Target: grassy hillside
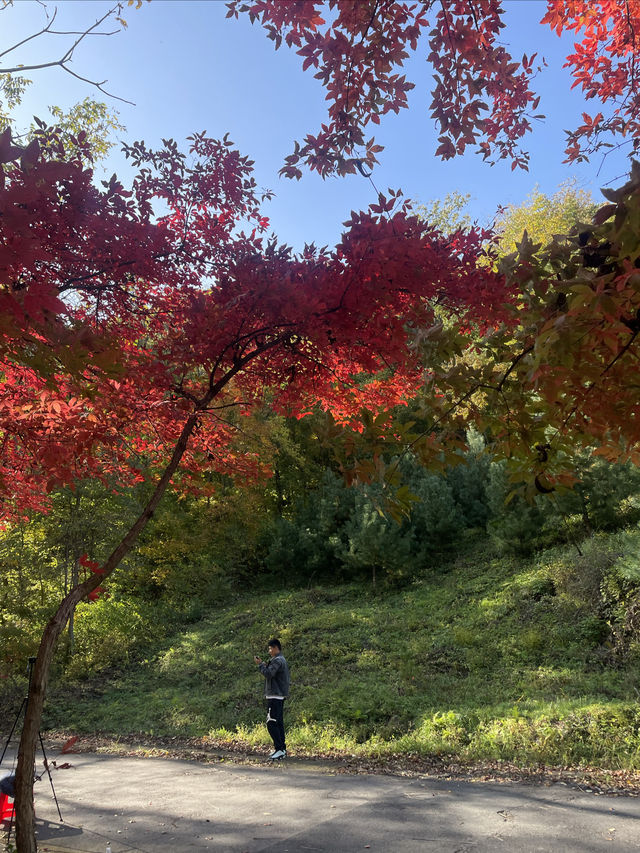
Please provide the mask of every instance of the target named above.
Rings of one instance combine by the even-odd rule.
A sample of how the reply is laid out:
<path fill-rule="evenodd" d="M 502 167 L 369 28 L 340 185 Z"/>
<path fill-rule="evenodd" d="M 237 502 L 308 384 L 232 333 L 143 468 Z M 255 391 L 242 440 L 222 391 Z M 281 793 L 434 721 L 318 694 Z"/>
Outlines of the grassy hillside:
<path fill-rule="evenodd" d="M 290 751 L 347 751 L 368 756 L 394 753 L 451 754 L 463 760 L 502 758 L 524 764 L 589 764 L 604 767 L 640 768 L 640 710 L 637 705 L 639 666 L 635 647 L 616 639 L 615 615 L 603 593 L 611 565 L 611 539 L 589 541 L 583 557 L 568 549 L 549 550 L 530 559 L 497 558 L 480 545 L 449 566 L 437 568 L 406 588 L 382 592 L 367 584 L 247 593 L 176 635 L 147 660 L 79 685 L 59 681 L 54 687 L 45 720 L 46 728 L 89 733 L 205 736 L 246 742 L 249 747 L 268 743 L 261 702 L 262 681 L 252 661 L 255 652 L 266 658 L 266 640 L 279 635 L 292 672 L 292 694 L 286 710 Z"/>

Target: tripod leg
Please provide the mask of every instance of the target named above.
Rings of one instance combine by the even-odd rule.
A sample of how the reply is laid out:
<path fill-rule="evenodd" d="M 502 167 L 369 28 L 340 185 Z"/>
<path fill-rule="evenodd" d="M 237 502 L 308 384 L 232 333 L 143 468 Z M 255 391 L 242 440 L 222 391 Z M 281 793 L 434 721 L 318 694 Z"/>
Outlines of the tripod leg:
<path fill-rule="evenodd" d="M 9 846 L 13 829 L 14 824 L 15 810 L 11 815 L 6 841 L 6 849 L 10 849 Z"/>
<path fill-rule="evenodd" d="M 27 701 L 27 697 L 25 697 L 17 713 L 12 727 L 3 749 L 2 755 L 0 757 L 0 764 L 1 764 L 7 751 L 10 742 L 17 725 L 19 719 L 23 711 L 26 707 Z"/>
<path fill-rule="evenodd" d="M 41 734 L 39 731 L 39 740 L 42 752 L 43 753 L 44 765 L 48 775 L 54 800 L 55 801 L 60 821 L 64 823 L 61 813 L 55 790 L 51 773 L 48 760 L 47 759 Z"/>

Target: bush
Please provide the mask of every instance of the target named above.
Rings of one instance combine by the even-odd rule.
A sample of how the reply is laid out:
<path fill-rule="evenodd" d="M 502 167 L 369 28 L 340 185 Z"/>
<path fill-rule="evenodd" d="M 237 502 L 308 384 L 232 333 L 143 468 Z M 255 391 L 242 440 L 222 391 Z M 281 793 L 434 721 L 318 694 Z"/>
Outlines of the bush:
<path fill-rule="evenodd" d="M 114 666 L 128 663 L 132 652 L 164 638 L 176 625 L 176 617 L 158 603 L 151 604 L 130 599 L 118 601 L 115 597 L 80 603 L 76 609 L 74 624 L 74 640 L 73 655 L 66 661 L 65 674 L 70 678 L 83 677 L 87 672 L 98 673 Z M 68 647 L 69 640 L 67 635 L 62 643 Z"/>
<path fill-rule="evenodd" d="M 631 464 L 617 464 L 589 454 L 577 458 L 576 463 L 576 474 L 581 478 L 572 491 L 559 498 L 559 503 L 564 512 L 568 514 L 574 513 L 580 515 L 587 531 L 612 530 L 628 523 L 639 512 L 629 500 L 640 492 L 640 470 Z"/>
<path fill-rule="evenodd" d="M 340 572 L 341 563 L 338 554 L 343 544 L 344 526 L 351 516 L 354 506 L 356 490 L 347 487 L 342 479 L 326 469 L 319 487 L 308 494 L 305 501 L 297 506 L 290 518 L 278 518 L 264 532 L 260 546 L 264 553 L 263 564 L 269 573 L 287 580 L 305 580 L 313 578 L 327 578 Z"/>
<path fill-rule="evenodd" d="M 282 573 L 283 579 L 355 578 L 370 575 L 374 583 L 381 578 L 388 583 L 406 582 L 429 565 L 432 557 L 457 542 L 465 521 L 454 498 L 452 488 L 444 477 L 427 471 L 410 457 L 402 462 L 403 479 L 418 500 L 412 506 L 410 517 L 399 523 L 389 516 L 385 508 L 385 495 L 382 487 L 376 484 L 347 487 L 341 478 L 327 470 L 319 487 L 308 494 L 305 502 L 297 507 L 290 518 L 277 519 L 267 530 L 263 538 L 264 566 L 273 576 Z"/>
<path fill-rule="evenodd" d="M 426 471 L 422 471 L 414 476 L 410 482 L 410 488 L 420 500 L 413 508 L 411 514 L 411 522 L 415 539 L 417 552 L 424 554 L 432 554 L 446 549 L 459 538 L 460 531 L 464 526 L 464 520 L 455 501 L 451 487 L 444 478 Z"/>
<path fill-rule="evenodd" d="M 323 537 L 320 530 L 303 526 L 298 519 L 294 521 L 282 518 L 277 519 L 265 535 L 263 542 L 265 553 L 263 564 L 269 574 L 286 582 L 305 579 L 328 577 L 336 567 L 335 538 L 332 534 L 327 538 Z"/>

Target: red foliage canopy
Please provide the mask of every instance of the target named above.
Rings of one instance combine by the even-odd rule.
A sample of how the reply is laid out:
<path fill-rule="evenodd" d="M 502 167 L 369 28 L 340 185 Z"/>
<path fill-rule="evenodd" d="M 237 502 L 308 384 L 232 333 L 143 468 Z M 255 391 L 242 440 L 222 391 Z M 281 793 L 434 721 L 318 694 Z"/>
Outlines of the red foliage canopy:
<path fill-rule="evenodd" d="M 351 173 L 374 164 L 381 147 L 365 135 L 368 123 L 379 124 L 382 115 L 408 107 L 407 93 L 415 86 L 400 71 L 411 50 L 416 52 L 421 36 L 428 38 L 428 59 L 434 71 L 431 112 L 439 131 L 437 155 L 448 160 L 474 144 L 485 160 L 509 158 L 513 167 L 527 168 L 528 154 L 519 145 L 530 128 L 539 100 L 530 87 L 536 54 L 515 61 L 499 40 L 505 25 L 501 0 L 426 0 L 410 3 L 393 0 L 233 0 L 228 4 L 230 17 L 245 13 L 262 23 L 277 49 L 283 41 L 303 58 L 303 71 L 311 67 L 327 91 L 328 119 L 317 135 L 308 135 L 286 159 L 282 174 L 299 178 L 302 162 L 322 175 Z M 559 36 L 565 29 L 583 35 L 566 63 L 588 98 L 597 98 L 606 106 L 594 116 L 584 115 L 584 125 L 569 133 L 566 153 L 569 161 L 584 159 L 615 136 L 631 139 L 635 151 L 640 144 L 637 65 L 640 58 L 640 0 L 549 0 L 543 19 Z"/>
<path fill-rule="evenodd" d="M 43 506 L 45 491 L 84 476 L 100 476 L 125 485 L 165 465 L 187 420 L 195 414 L 197 423 L 182 458 L 187 487 L 203 488 L 198 476 L 209 467 L 240 477 L 256 475 L 260 461 L 233 448 L 235 426 L 229 412 L 247 413 L 267 397 L 274 408 L 298 417 L 318 405 L 332 411 L 339 422 L 354 418 L 361 409 L 393 406 L 409 397 L 424 373 L 418 353 L 408 346 L 411 328 L 432 323 L 435 303 L 459 312 L 461 322 L 498 320 L 508 299 L 503 280 L 488 269 L 475 266 L 483 234 L 441 235 L 409 213 L 392 193 L 363 213 L 353 214 L 340 244 L 332 253 L 309 246 L 300 256 L 263 235 L 267 222 L 261 215 L 250 165 L 227 140 L 215 141 L 198 134 L 191 139 L 191 166 L 171 139 L 157 152 L 136 143 L 126 151 L 139 170 L 130 191 L 114 178 L 97 188 L 90 172 L 77 161 L 33 156 L 30 163 L 9 163 L 0 197 L 0 299 L 3 317 L 0 474 L 5 514 Z"/>

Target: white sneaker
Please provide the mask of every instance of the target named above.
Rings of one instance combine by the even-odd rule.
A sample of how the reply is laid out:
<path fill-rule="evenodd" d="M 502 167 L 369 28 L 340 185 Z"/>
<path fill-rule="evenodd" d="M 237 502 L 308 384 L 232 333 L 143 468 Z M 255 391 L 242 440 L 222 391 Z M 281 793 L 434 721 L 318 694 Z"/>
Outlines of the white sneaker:
<path fill-rule="evenodd" d="M 286 755 L 286 750 L 275 750 L 269 757 L 269 759 L 274 760 L 283 759 Z"/>

